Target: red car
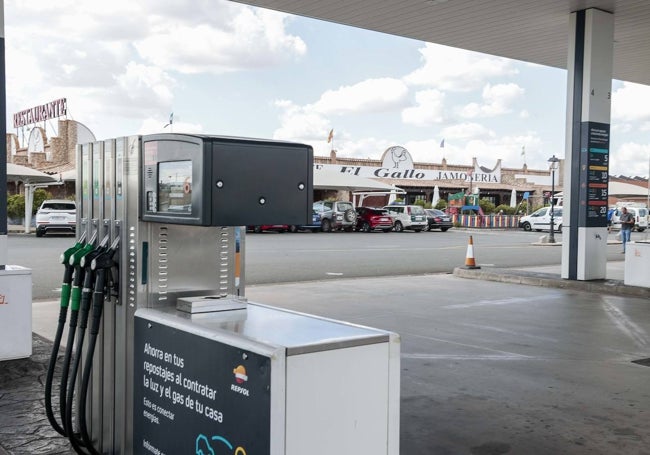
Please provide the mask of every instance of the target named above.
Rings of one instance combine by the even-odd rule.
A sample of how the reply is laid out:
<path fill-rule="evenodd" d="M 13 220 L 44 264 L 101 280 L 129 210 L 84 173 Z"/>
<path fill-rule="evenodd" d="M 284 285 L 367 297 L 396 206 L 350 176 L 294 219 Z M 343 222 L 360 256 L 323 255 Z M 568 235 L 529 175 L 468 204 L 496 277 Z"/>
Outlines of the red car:
<path fill-rule="evenodd" d="M 356 207 L 357 216 L 356 231 L 369 232 L 373 230 L 379 229 L 385 232 L 391 231 L 393 227 L 393 220 L 392 218 L 385 209 L 368 207 Z"/>
<path fill-rule="evenodd" d="M 294 226 L 284 225 L 260 225 L 258 226 L 248 226 L 247 229 L 248 231 L 252 231 L 256 233 L 260 233 L 266 231 L 274 231 L 282 233 L 289 231 L 294 232 L 295 230 Z"/>

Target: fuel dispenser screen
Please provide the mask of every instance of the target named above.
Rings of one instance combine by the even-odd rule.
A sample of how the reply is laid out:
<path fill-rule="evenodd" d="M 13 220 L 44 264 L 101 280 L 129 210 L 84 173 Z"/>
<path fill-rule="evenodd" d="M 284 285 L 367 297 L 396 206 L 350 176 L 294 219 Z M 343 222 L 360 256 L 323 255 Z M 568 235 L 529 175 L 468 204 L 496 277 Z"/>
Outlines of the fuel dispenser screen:
<path fill-rule="evenodd" d="M 158 187 L 158 212 L 183 213 L 192 214 L 192 161 L 177 161 L 175 162 L 160 162 L 158 165 L 158 174 L 159 178 Z"/>
<path fill-rule="evenodd" d="M 270 358 L 223 343 L 135 316 L 134 357 L 134 423 L 133 448 L 135 454 L 179 454 L 270 455 Z"/>
<path fill-rule="evenodd" d="M 276 224 L 301 225 L 312 222 L 313 182 L 313 149 L 308 145 L 276 141 L 227 137 L 172 134 L 143 136 L 141 144 L 141 219 L 145 221 L 176 224 L 207 226 L 234 226 Z"/>

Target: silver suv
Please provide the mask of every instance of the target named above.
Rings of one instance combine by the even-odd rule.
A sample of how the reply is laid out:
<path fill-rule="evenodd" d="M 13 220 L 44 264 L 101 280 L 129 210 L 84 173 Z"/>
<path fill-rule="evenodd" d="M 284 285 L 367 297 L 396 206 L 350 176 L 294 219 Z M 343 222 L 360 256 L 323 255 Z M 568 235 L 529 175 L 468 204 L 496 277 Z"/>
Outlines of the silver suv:
<path fill-rule="evenodd" d="M 47 233 L 52 232 L 66 232 L 74 234 L 76 229 L 76 205 L 75 201 L 60 199 L 52 199 L 43 201 L 35 216 L 36 232 L 36 236 L 41 237 Z"/>
<path fill-rule="evenodd" d="M 329 232 L 332 230 L 343 230 L 350 231 L 354 230 L 356 224 L 357 216 L 356 212 L 352 203 L 347 201 L 318 201 L 313 204 L 313 210 L 320 215 L 321 223 L 321 230 L 324 232 Z"/>

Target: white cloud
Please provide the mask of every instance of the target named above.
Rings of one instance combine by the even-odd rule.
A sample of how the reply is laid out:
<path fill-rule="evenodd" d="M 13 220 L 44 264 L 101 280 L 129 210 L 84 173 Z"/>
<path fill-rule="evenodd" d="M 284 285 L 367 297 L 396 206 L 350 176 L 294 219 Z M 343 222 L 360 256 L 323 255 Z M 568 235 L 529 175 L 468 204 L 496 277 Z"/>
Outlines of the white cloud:
<path fill-rule="evenodd" d="M 304 107 L 295 104 L 287 100 L 280 100 L 276 102 L 276 106 L 282 109 L 280 117 L 281 124 L 280 128 L 276 129 L 273 136 L 276 139 L 297 141 L 309 143 L 323 141 L 327 141 L 327 136 L 331 128 L 330 122 L 320 113 L 315 111 L 309 106 Z M 336 132 L 336 141 L 340 136 L 340 132 Z"/>
<path fill-rule="evenodd" d="M 12 113 L 62 96 L 68 99 L 69 117 L 82 121 L 99 137 L 106 137 L 105 130 L 112 131 L 118 122 L 129 122 L 129 134 L 133 133 L 135 121 L 169 112 L 172 108 L 179 77 L 184 73 L 214 73 L 227 71 L 252 70 L 286 62 L 304 55 L 307 47 L 302 40 L 286 31 L 287 24 L 292 20 L 288 15 L 221 0 L 181 0 L 174 2 L 115 0 L 108 2 L 90 2 L 32 0 L 28 2 L 8 1 L 5 9 L 6 27 L 7 110 Z"/>
<path fill-rule="evenodd" d="M 366 79 L 354 85 L 341 87 L 336 90 L 329 90 L 322 94 L 320 98 L 311 108 L 316 111 L 325 114 L 343 114 L 377 112 L 396 109 L 405 105 L 407 101 L 408 88 L 401 80 L 390 78 Z"/>
<path fill-rule="evenodd" d="M 614 91 L 612 95 L 612 112 L 611 110 L 612 121 L 631 122 L 650 120 L 650 86 L 643 85 L 626 82 L 623 82 L 622 87 Z"/>
<path fill-rule="evenodd" d="M 650 171 L 650 144 L 640 144 L 632 142 L 628 142 L 622 144 L 614 150 L 610 152 L 610 175 L 639 176 L 648 176 Z"/>
<path fill-rule="evenodd" d="M 168 123 L 169 118 L 155 117 L 151 117 L 143 120 L 136 134 L 143 134 L 168 133 L 172 132 L 177 133 L 197 134 L 204 133 L 203 126 L 200 124 L 195 124 L 183 122 L 182 119 L 174 118 L 174 122 L 172 127 L 169 126 L 165 127 Z"/>
<path fill-rule="evenodd" d="M 485 81 L 495 78 L 516 75 L 517 71 L 512 60 L 462 50 L 435 44 L 428 43 L 420 51 L 423 64 L 420 68 L 405 76 L 404 80 L 409 84 L 434 87 L 441 90 L 456 91 L 468 91 L 476 89 L 484 85 Z"/>
<path fill-rule="evenodd" d="M 428 90 L 420 91 L 415 94 L 416 106 L 407 108 L 402 111 L 402 121 L 407 124 L 424 127 L 440 123 L 444 120 L 444 104 L 445 94 L 437 90 L 432 89 Z"/>
<path fill-rule="evenodd" d="M 231 22 L 222 28 L 217 28 L 211 22 L 197 23 L 185 23 L 176 21 L 174 17 L 169 17 L 152 28 L 152 33 L 142 40 L 136 42 L 135 46 L 141 58 L 158 66 L 189 74 L 204 73 L 220 73 L 271 66 L 305 54 L 307 49 L 306 45 L 302 39 L 285 33 L 284 28 L 289 16 L 266 10 L 240 7 L 236 15 L 232 17 Z"/>
<path fill-rule="evenodd" d="M 500 84 L 492 85 L 487 83 L 482 92 L 483 104 L 471 103 L 462 108 L 460 112 L 461 117 L 468 118 L 479 118 L 494 117 L 512 112 L 511 105 L 525 93 L 525 90 L 518 85 L 513 83 Z"/>
<path fill-rule="evenodd" d="M 445 145 L 452 143 L 456 140 L 463 141 L 476 138 L 486 138 L 493 137 L 497 134 L 479 123 L 460 123 L 462 124 L 457 124 L 444 128 L 441 133 L 441 136 L 445 138 Z"/>

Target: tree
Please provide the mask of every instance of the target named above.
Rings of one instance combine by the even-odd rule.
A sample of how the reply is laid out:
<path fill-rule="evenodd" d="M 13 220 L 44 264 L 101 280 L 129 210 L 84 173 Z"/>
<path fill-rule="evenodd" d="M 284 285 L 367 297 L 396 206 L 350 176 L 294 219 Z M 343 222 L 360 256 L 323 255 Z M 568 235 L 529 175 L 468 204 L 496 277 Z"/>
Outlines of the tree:
<path fill-rule="evenodd" d="M 439 199 L 435 206 L 436 209 L 441 210 L 445 210 L 447 207 L 447 201 L 446 201 L 443 199 Z"/>
<path fill-rule="evenodd" d="M 32 211 L 32 214 L 35 214 L 42 203 L 44 201 L 52 198 L 52 194 L 44 189 L 39 188 L 34 191 Z"/>

